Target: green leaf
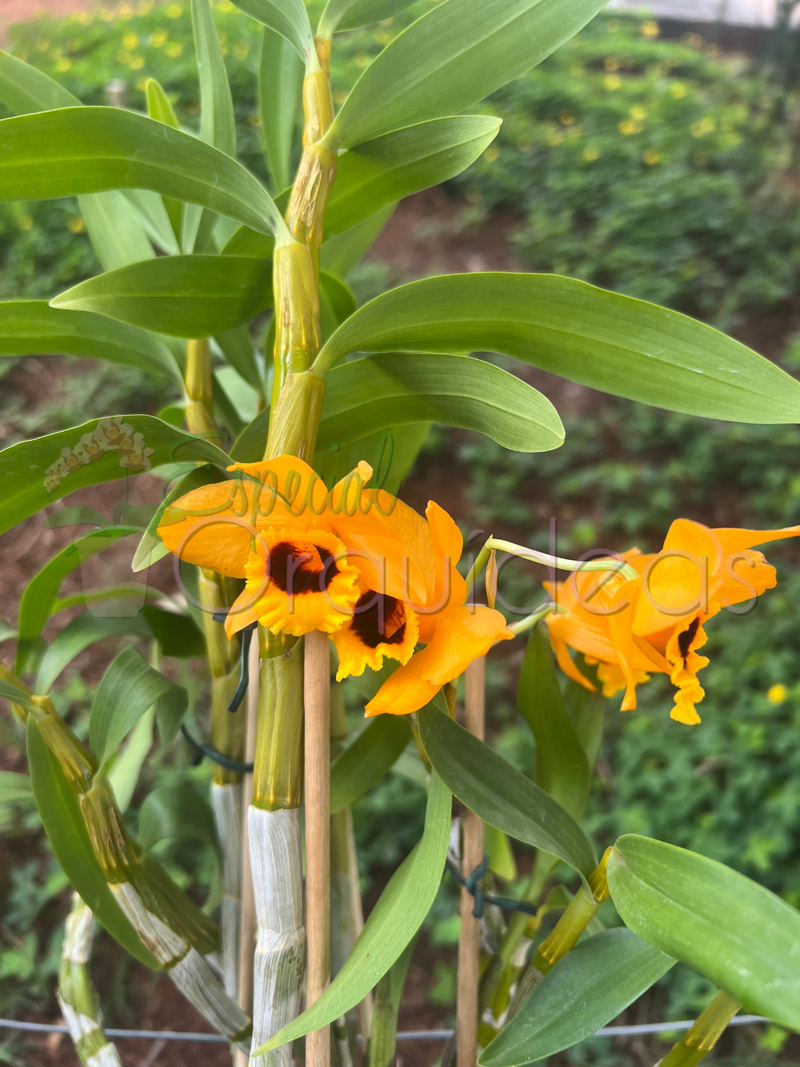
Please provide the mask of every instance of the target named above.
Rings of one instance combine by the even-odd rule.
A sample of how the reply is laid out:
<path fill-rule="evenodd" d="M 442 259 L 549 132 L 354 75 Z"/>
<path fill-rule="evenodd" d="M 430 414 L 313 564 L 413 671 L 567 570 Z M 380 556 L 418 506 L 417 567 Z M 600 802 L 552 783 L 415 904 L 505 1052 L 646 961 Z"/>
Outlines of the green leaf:
<path fill-rule="evenodd" d="M 325 219 L 325 234 L 339 234 L 406 196 L 453 178 L 473 163 L 496 136 L 502 120 L 488 116 L 468 115 L 441 118 L 400 129 L 361 144 L 341 156 Z"/>
<path fill-rule="evenodd" d="M 605 700 L 600 692 L 592 693 L 572 680 L 568 680 L 564 692 L 564 703 L 575 733 L 586 757 L 589 766 L 592 770 L 596 763 L 602 743 L 605 711 Z"/>
<path fill-rule="evenodd" d="M 173 198 L 207 207 L 263 234 L 278 233 L 285 242 L 291 239 L 279 211 L 259 181 L 238 162 L 204 142 L 155 120 L 116 108 L 80 107 L 14 117 L 0 121 L 0 200 L 36 200 L 127 188 L 149 189 Z"/>
<path fill-rule="evenodd" d="M 291 182 L 291 154 L 303 76 L 303 67 L 294 48 L 283 36 L 264 25 L 260 48 L 258 82 L 258 96 L 261 120 L 261 136 L 266 165 L 273 189 L 277 191 L 285 189 Z"/>
<path fill-rule="evenodd" d="M 170 691 L 159 699 L 155 706 L 155 714 L 162 748 L 167 749 L 174 739 L 188 710 L 186 703 L 181 694 L 180 690 L 176 689 Z"/>
<path fill-rule="evenodd" d="M 413 0 L 328 0 L 321 16 L 316 36 L 329 40 L 334 32 L 351 30 L 390 18 L 412 5 Z"/>
<path fill-rule="evenodd" d="M 59 863 L 73 886 L 104 928 L 128 953 L 153 970 L 159 970 L 160 966 L 144 947 L 114 898 L 94 854 L 77 801 L 57 761 L 48 749 L 31 717 L 28 722 L 27 754 L 36 803 L 46 832 Z"/>
<path fill-rule="evenodd" d="M 149 851 L 162 840 L 181 837 L 188 837 L 210 845 L 219 853 L 219 847 L 212 808 L 206 799 L 193 787 L 182 784 L 178 786 L 164 785 L 149 793 L 142 805 L 139 820 L 139 840 L 144 850 Z"/>
<path fill-rule="evenodd" d="M 117 749 L 128 733 L 146 711 L 171 690 L 181 689 L 147 664 L 139 652 L 131 648 L 120 653 L 106 670 L 92 704 L 89 733 L 92 752 L 101 766 Z M 184 700 L 188 702 L 188 695 L 182 690 Z"/>
<path fill-rule="evenodd" d="M 46 650 L 39 665 L 35 687 L 36 693 L 47 694 L 65 667 L 80 653 L 98 641 L 109 637 L 132 633 L 144 637 L 152 638 L 150 627 L 141 615 L 120 618 L 108 617 L 97 617 L 87 612 L 76 617 L 61 631 L 55 637 Z"/>
<path fill-rule="evenodd" d="M 154 258 L 155 254 L 146 231 L 123 194 L 117 190 L 103 193 L 79 196 L 79 206 L 92 244 L 104 270 L 113 270 L 133 262 Z"/>
<path fill-rule="evenodd" d="M 106 318 L 88 312 L 57 310 L 43 300 L 0 301 L 0 355 L 68 355 L 101 359 L 167 376 L 176 381 L 180 378 L 176 363 L 165 344 L 152 334 L 110 321 Z"/>
<path fill-rule="evenodd" d="M 147 113 L 153 119 L 164 123 L 174 129 L 180 129 L 180 125 L 171 103 L 161 85 L 155 79 L 149 78 L 146 87 Z M 173 235 L 179 237 L 182 227 L 183 206 L 179 201 L 164 197 L 163 205 L 168 215 Z"/>
<path fill-rule="evenodd" d="M 108 270 L 155 255 L 147 237 L 147 230 L 130 203 L 120 193 L 109 192 L 79 197 L 79 205 L 91 241 L 102 265 Z M 46 74 L 0 50 L 0 99 L 16 114 L 28 114 L 81 105 L 81 101 Z M 165 247 L 165 251 L 172 251 L 171 247 Z"/>
<path fill-rule="evenodd" d="M 141 189 L 126 189 L 121 193 L 151 241 L 165 253 L 170 255 L 178 253 L 180 249 L 166 204 L 174 205 L 176 209 L 182 209 L 182 205 L 177 201 L 173 201 L 149 190 Z M 136 262 L 142 258 L 129 253 L 125 261 L 112 265 L 116 267 L 129 262 Z M 105 197 L 113 194 L 96 194 Z M 114 267 L 104 264 L 108 270 Z"/>
<path fill-rule="evenodd" d="M 463 356 L 397 354 L 352 361 L 335 368 L 329 375 L 317 445 L 320 451 L 343 445 L 360 437 L 406 423 L 433 421 L 482 433 L 509 449 L 528 452 L 545 451 L 559 447 L 564 439 L 563 426 L 556 410 L 542 394 L 516 377 L 489 363 Z"/>
<path fill-rule="evenodd" d="M 193 254 L 160 257 L 155 260 L 133 264 L 87 279 L 53 298 L 50 307 L 95 313 L 137 327 L 184 338 L 206 337 L 228 330 L 247 322 L 272 304 L 271 260 L 229 256 Z"/>
<path fill-rule="evenodd" d="M 128 599 L 142 601 L 148 598 L 160 599 L 165 595 L 159 590 L 150 588 L 140 583 L 124 583 L 122 584 L 81 591 L 58 598 L 52 606 L 51 614 L 55 614 L 71 607 L 99 603 L 105 601 L 124 601 Z"/>
<path fill-rule="evenodd" d="M 0 50 L 0 100 L 12 111 L 17 114 L 25 114 L 80 105 L 81 101 L 59 83 L 40 70 L 5 51 Z"/>
<path fill-rule="evenodd" d="M 388 773 L 412 737 L 409 724 L 400 717 L 384 715 L 374 718 L 336 758 L 331 765 L 331 811 L 334 812 L 351 805 L 362 796 Z"/>
<path fill-rule="evenodd" d="M 351 148 L 382 133 L 435 117 L 460 113 L 538 64 L 591 20 L 605 5 L 606 0 L 480 0 L 445 0 L 397 36 L 362 74 L 338 114 L 326 140 L 331 144 Z"/>
<path fill-rule="evenodd" d="M 330 1023 L 361 1001 L 392 966 L 417 932 L 434 901 L 442 878 L 448 845 L 451 811 L 451 794 L 435 771 L 431 776 L 423 837 L 393 876 L 372 911 L 349 957 L 326 991 L 313 1005 L 256 1051 L 256 1056 Z"/>
<path fill-rule="evenodd" d="M 27 711 L 36 711 L 40 710 L 32 703 L 29 692 L 0 678 L 0 697 L 18 705 Z"/>
<path fill-rule="evenodd" d="M 137 527 L 115 526 L 92 531 L 79 537 L 51 558 L 33 577 L 26 586 L 19 603 L 19 643 L 17 653 L 18 667 L 22 667 L 32 646 L 44 628 L 54 605 L 59 588 L 65 577 L 92 557 L 117 543 L 120 539 L 137 532 Z"/>
<path fill-rule="evenodd" d="M 608 881 L 613 901 L 625 924 L 656 947 L 694 968 L 753 1012 L 762 1014 L 779 1024 L 800 1031 L 800 913 L 770 891 L 719 862 L 675 846 L 629 833 L 616 840 L 608 865 Z"/>
<path fill-rule="evenodd" d="M 206 645 L 204 636 L 190 616 L 148 605 L 142 608 L 141 613 L 153 636 L 159 643 L 161 655 L 179 658 L 188 658 L 206 655 Z"/>
<path fill-rule="evenodd" d="M 534 781 L 554 798 L 576 819 L 580 819 L 586 806 L 591 773 L 588 762 L 566 710 L 560 689 L 546 623 L 540 622 L 531 631 L 518 681 L 517 704 L 520 712 L 534 734 L 536 746 Z"/>
<path fill-rule="evenodd" d="M 236 132 L 233 103 L 226 70 L 210 6 L 207 0 L 191 0 L 191 15 L 198 70 L 201 103 L 200 138 L 231 157 L 236 159 Z"/>
<path fill-rule="evenodd" d="M 483 1067 L 511 1067 L 545 1059 L 591 1036 L 613 1019 L 664 975 L 676 961 L 649 945 L 626 928 L 602 931 L 578 945 L 540 982 L 518 1012 L 479 1056 L 478 1063 Z"/>
<path fill-rule="evenodd" d="M 127 743 L 116 759 L 112 759 L 106 772 L 119 808 L 124 813 L 129 806 L 137 786 L 142 767 L 152 747 L 153 741 L 153 725 L 155 717 L 155 708 L 150 708 L 142 717 L 133 729 Z"/>
<path fill-rule="evenodd" d="M 345 278 L 360 261 L 377 238 L 394 212 L 396 205 L 390 205 L 341 234 L 324 237 L 320 255 L 320 264 L 324 270 Z"/>
<path fill-rule="evenodd" d="M 33 788 L 30 777 L 25 774 L 8 771 L 0 771 L 0 806 L 33 800 Z"/>
<path fill-rule="evenodd" d="M 468 807 L 486 821 L 517 839 L 553 854 L 586 877 L 595 869 L 597 862 L 593 846 L 573 817 L 549 795 L 490 748 L 430 703 L 418 713 L 421 741 L 431 763 L 454 794 Z"/>
<path fill-rule="evenodd" d="M 338 326 L 354 313 L 357 307 L 357 302 L 355 296 L 349 286 L 340 278 L 323 270 L 320 273 L 320 296 L 325 298 Z"/>
<path fill-rule="evenodd" d="M 236 0 L 236 6 L 247 15 L 284 37 L 289 42 L 306 64 L 311 56 L 312 62 L 317 61 L 312 30 L 303 0 Z"/>
<path fill-rule="evenodd" d="M 7 624 L 4 620 L 0 620 L 0 643 L 17 637 L 18 631 Z"/>
<path fill-rule="evenodd" d="M 732 421 L 773 424 L 800 421 L 800 384 L 768 360 L 711 327 L 676 312 L 556 275 L 497 273 L 433 277 L 397 288 L 364 305 L 339 328 L 318 356 L 320 366 L 327 366 L 347 353 L 357 351 L 491 351 L 505 354 L 592 388 L 675 411 Z M 435 13 L 457 1 L 447 0 Z"/>
<path fill-rule="evenodd" d="M 166 124 L 175 129 L 179 129 L 180 125 L 171 103 L 164 89 L 156 79 L 150 77 L 146 84 L 146 92 L 147 110 L 149 117 Z"/>
<path fill-rule="evenodd" d="M 112 419 L 94 419 L 80 426 L 8 447 L 0 452 L 0 500 L 2 504 L 0 515 L 0 534 L 74 490 L 127 477 L 140 471 L 122 464 L 125 455 L 111 448 L 99 459 L 81 466 L 60 478 L 48 473 L 49 490 L 45 488 L 44 480 L 47 470 L 58 472 L 63 450 L 72 451 L 80 445 L 82 437 L 94 434 L 100 423 L 111 425 Z M 154 417 L 145 415 L 120 415 L 118 426 L 130 426 L 134 432 L 142 435 L 145 449 L 152 449 L 152 454 L 146 456 L 141 470 L 150 469 L 167 463 L 192 462 L 209 462 L 224 470 L 230 462 L 229 456 L 210 442 L 184 432 Z"/>
<path fill-rule="evenodd" d="M 314 460 L 314 468 L 323 478 L 327 485 L 333 485 L 356 467 L 363 458 L 372 465 L 374 473 L 368 484 L 369 488 L 381 488 L 395 496 L 399 495 L 402 484 L 418 455 L 430 431 L 431 423 L 425 422 L 393 426 L 365 437 L 360 437 L 337 451 L 316 452 Z"/>
<path fill-rule="evenodd" d="M 253 339 L 247 326 L 241 325 L 215 335 L 215 339 L 229 365 L 233 367 L 243 380 L 263 396 L 264 390 L 264 380 L 258 365 Z"/>

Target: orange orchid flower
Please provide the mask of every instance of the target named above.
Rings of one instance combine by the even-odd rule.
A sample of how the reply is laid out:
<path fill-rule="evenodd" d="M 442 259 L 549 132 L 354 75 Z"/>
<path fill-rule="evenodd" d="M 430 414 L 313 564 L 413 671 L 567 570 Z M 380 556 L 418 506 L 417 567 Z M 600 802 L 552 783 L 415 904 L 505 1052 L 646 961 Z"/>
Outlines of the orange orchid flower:
<path fill-rule="evenodd" d="M 231 465 L 232 479 L 194 489 L 166 509 L 157 531 L 166 547 L 183 560 L 226 575 L 247 578 L 246 587 L 227 616 L 226 631 L 231 635 L 256 620 L 273 632 L 300 635 L 317 629 L 332 633 L 348 621 L 367 583 L 390 595 L 419 598 L 424 605 L 428 580 L 403 544 L 419 537 L 424 521 L 406 505 L 383 491 L 365 489 L 373 469 L 363 462 L 329 491 L 314 470 L 297 457 L 284 456 L 260 463 Z"/>
<path fill-rule="evenodd" d="M 340 660 L 337 679 L 361 674 L 366 665 L 379 670 L 385 657 L 396 659 L 401 664 L 386 681 L 366 707 L 367 716 L 382 714 L 406 714 L 416 711 L 430 701 L 444 684 L 459 676 L 473 660 L 485 654 L 496 641 L 514 637 L 501 613 L 484 605 L 467 605 L 467 583 L 455 568 L 464 547 L 460 531 L 446 511 L 430 501 L 426 510 L 427 522 L 423 529 L 415 528 L 413 538 L 406 541 L 409 553 L 427 579 L 426 597 L 421 605 L 387 596 L 366 585 L 350 621 L 332 635 Z M 418 640 L 426 645 L 424 649 L 414 652 Z"/>
<path fill-rule="evenodd" d="M 594 688 L 577 668 L 569 654 L 568 647 L 581 651 L 590 663 L 598 663 L 598 674 L 606 696 L 625 688 L 622 711 L 636 708 L 635 687 L 655 672 L 666 673 L 677 688 L 671 717 L 687 725 L 701 722 L 695 706 L 705 696 L 696 674 L 710 662 L 697 651 L 707 642 L 704 623 L 724 608 L 747 602 L 776 584 L 776 571 L 754 546 L 800 534 L 800 526 L 768 531 L 713 529 L 691 520 L 677 519 L 671 526 L 660 553 L 643 555 L 635 548 L 622 556 L 639 574 L 638 579 L 624 581 L 618 576 L 579 572 L 556 587 L 546 585 L 562 611 L 546 617 L 558 662 L 567 675 L 588 688 Z"/>

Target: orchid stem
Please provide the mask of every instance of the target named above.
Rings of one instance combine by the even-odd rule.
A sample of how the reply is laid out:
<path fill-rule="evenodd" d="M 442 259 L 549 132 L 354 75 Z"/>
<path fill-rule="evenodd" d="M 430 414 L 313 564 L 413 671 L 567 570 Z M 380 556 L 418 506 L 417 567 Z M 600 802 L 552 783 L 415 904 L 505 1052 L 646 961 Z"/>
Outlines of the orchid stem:
<path fill-rule="evenodd" d="M 328 636 L 319 630 L 306 634 L 304 685 L 305 718 L 305 834 L 306 876 L 306 921 L 308 953 L 306 1004 L 308 1008 L 322 996 L 330 980 L 330 677 Z M 306 1041 L 306 1067 L 330 1067 L 330 1042 L 329 1027 L 325 1026 L 308 1034 Z"/>
<path fill-rule="evenodd" d="M 695 1022 L 691 1028 L 659 1063 L 656 1067 L 696 1067 L 715 1046 L 722 1034 L 741 1007 L 741 1003 L 735 1000 L 724 991 L 720 990 L 709 1005 Z"/>
<path fill-rule="evenodd" d="M 605 559 L 578 561 L 555 556 L 506 541 L 489 537 L 483 550 L 503 551 L 516 556 L 554 569 L 575 572 L 583 571 L 590 572 L 603 572 L 614 571 L 627 580 L 638 578 L 638 574 L 631 565 L 620 559 Z"/>

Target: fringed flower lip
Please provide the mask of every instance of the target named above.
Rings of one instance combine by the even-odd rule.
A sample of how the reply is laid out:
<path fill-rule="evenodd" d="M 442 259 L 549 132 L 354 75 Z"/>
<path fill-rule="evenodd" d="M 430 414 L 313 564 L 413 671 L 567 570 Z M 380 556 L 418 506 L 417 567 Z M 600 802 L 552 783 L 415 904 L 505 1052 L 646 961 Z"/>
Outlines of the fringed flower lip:
<path fill-rule="evenodd" d="M 513 638 L 502 614 L 483 605 L 467 605 L 467 584 L 455 568 L 464 545 L 458 527 L 446 511 L 432 501 L 428 503 L 424 529 L 410 523 L 416 539 L 414 550 L 418 559 L 425 560 L 428 583 L 424 609 L 417 611 L 409 604 L 387 598 L 377 599 L 373 589 L 364 594 L 372 598 L 362 620 L 355 614 L 349 623 L 333 636 L 340 659 L 338 679 L 362 672 L 366 665 L 378 670 L 386 657 L 397 659 L 401 663 L 366 707 L 366 716 L 412 713 L 427 704 L 445 683 L 457 678 L 473 660 L 485 654 L 496 641 Z M 427 646 L 415 652 L 417 638 Z"/>
<path fill-rule="evenodd" d="M 676 688 L 671 718 L 688 725 L 701 722 L 695 707 L 705 696 L 696 674 L 710 662 L 697 652 L 707 641 L 704 624 L 723 609 L 752 600 L 776 584 L 776 571 L 754 547 L 764 543 L 800 535 L 800 526 L 764 531 L 729 528 L 712 529 L 690 519 L 674 520 L 659 554 L 643 555 L 635 548 L 622 556 L 640 576 L 623 584 L 616 578 L 601 584 L 590 573 L 578 572 L 567 581 L 548 588 L 561 610 L 546 617 L 558 663 L 570 677 L 587 688 L 594 688 L 571 659 L 568 648 L 583 652 L 588 661 L 599 664 L 598 675 L 606 695 L 625 688 L 622 711 L 636 708 L 635 688 L 654 672 L 667 674 Z"/>
<path fill-rule="evenodd" d="M 319 529 L 298 530 L 294 524 L 280 524 L 260 533 L 255 540 L 255 547 L 246 564 L 246 586 L 227 616 L 226 631 L 229 637 L 256 620 L 273 633 L 300 636 L 313 630 L 332 633 L 348 621 L 360 594 L 358 586 L 359 570 L 348 562 L 345 546 L 332 532 Z"/>

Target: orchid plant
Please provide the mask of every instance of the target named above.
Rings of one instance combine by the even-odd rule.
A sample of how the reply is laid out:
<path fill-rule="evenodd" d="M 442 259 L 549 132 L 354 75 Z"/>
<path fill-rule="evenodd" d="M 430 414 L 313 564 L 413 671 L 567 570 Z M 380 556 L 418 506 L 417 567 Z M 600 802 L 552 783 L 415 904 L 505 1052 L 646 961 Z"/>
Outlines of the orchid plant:
<path fill-rule="evenodd" d="M 82 505 L 51 511 L 61 523 L 95 523 L 32 577 L 20 602 L 16 663 L 1 670 L 0 689 L 26 727 L 30 777 L 13 788 L 32 791 L 51 844 L 77 893 L 68 923 L 58 998 L 86 1067 L 119 1062 L 103 1033 L 88 969 L 94 918 L 138 960 L 165 972 L 245 1061 L 284 1067 L 303 1036 L 309 1067 L 349 1067 L 366 1048 L 372 1067 L 392 1061 L 399 995 L 414 939 L 434 901 L 449 852 L 453 795 L 465 808 L 463 838 L 453 849 L 463 880 L 456 1057 L 460 1066 L 514 1067 L 567 1049 L 606 1024 L 680 960 L 713 981 L 721 991 L 663 1062 L 671 1067 L 698 1064 L 742 1005 L 800 1031 L 800 917 L 787 903 L 737 872 L 702 856 L 633 834 L 609 843 L 600 858 L 580 825 L 603 730 L 603 697 L 624 689 L 623 710 L 636 708 L 636 687 L 660 671 L 675 685 L 675 729 L 697 724 L 705 624 L 724 608 L 750 603 L 777 581 L 756 546 L 800 532 L 716 529 L 676 518 L 660 551 L 568 560 L 496 539 L 465 546 L 458 525 L 435 501 L 420 516 L 397 495 L 432 422 L 483 433 L 511 451 L 547 451 L 564 441 L 560 416 L 544 394 L 476 353 L 495 352 L 605 392 L 704 418 L 786 424 L 800 417 L 800 384 L 754 351 L 683 315 L 560 276 L 487 272 L 433 277 L 394 288 L 359 308 L 345 278 L 382 230 L 399 199 L 461 173 L 488 147 L 500 123 L 490 115 L 462 113 L 551 54 L 599 12 L 605 0 L 440 0 L 388 42 L 334 113 L 328 73 L 337 32 L 404 16 L 409 0 L 328 0 L 314 32 L 303 0 L 239 0 L 238 7 L 264 27 L 257 86 L 269 188 L 238 161 L 232 97 L 209 0 L 191 0 L 201 105 L 199 134 L 182 128 L 162 87 L 149 81 L 146 114 L 85 105 L 33 66 L 0 52 L 0 98 L 15 115 L 0 122 L 0 198 L 7 200 L 76 196 L 104 272 L 49 300 L 0 303 L 0 352 L 82 355 L 142 368 L 181 388 L 186 402 L 154 415 L 105 415 L 0 453 L 1 530 L 8 530 L 79 489 L 150 473 L 163 480 L 162 503 L 148 510 L 125 505 L 113 525 Z M 153 856 L 153 844 L 197 820 L 196 801 L 179 790 L 151 805 L 135 839 L 123 817 L 155 738 L 169 746 L 187 713 L 188 698 L 163 661 L 205 656 L 210 676 L 211 819 L 222 864 L 221 931 Z M 350 808 L 409 749 L 429 787 L 424 833 L 363 924 Z M 59 596 L 60 583 L 83 559 L 136 536 L 134 572 L 170 554 L 180 561 L 181 595 L 148 591 L 153 601 L 115 625 L 84 611 L 46 641 L 47 622 L 77 601 Z M 532 778 L 516 770 L 483 741 L 483 660 L 495 644 L 527 635 L 517 702 L 537 741 Z M 471 893 L 492 883 L 482 859 L 483 823 L 538 850 L 527 889 L 490 952 L 482 949 Z M 110 662 L 92 703 L 87 748 L 56 710 L 50 695 L 59 676 L 81 650 L 121 632 L 148 643 L 149 663 L 134 644 Z M 498 553 L 550 568 L 541 604 L 514 620 L 498 608 Z M 341 686 L 353 686 L 371 722 L 348 739 Z M 79 604 L 141 594 L 141 585 L 85 590 Z M 255 348 L 249 325 L 271 308 L 266 360 Z M 596 913 L 610 895 L 625 926 L 605 930 Z M 258 410 L 244 417 L 229 374 L 249 386 Z M 295 124 L 302 113 L 303 153 L 289 189 Z M 466 676 L 466 726 L 457 723 L 457 681 Z M 564 864 L 581 878 L 574 896 L 557 880 Z M 240 903 L 252 890 L 255 923 Z"/>

